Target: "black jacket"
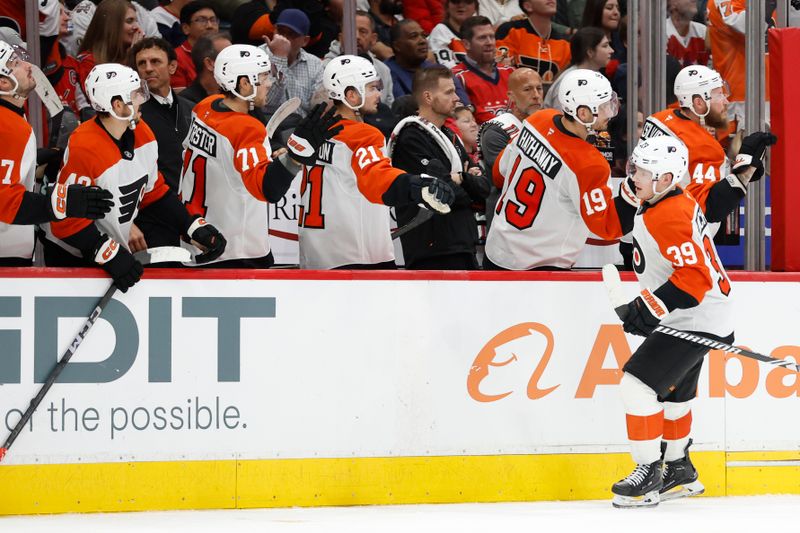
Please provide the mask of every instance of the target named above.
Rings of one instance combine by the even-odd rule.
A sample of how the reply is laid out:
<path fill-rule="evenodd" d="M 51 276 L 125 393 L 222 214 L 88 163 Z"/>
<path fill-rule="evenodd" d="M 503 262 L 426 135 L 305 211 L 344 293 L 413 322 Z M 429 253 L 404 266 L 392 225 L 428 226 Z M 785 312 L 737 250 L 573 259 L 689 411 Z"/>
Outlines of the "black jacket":
<path fill-rule="evenodd" d="M 188 101 L 173 93 L 173 101 L 172 106 L 161 105 L 153 96 L 141 106 L 142 118 L 152 130 L 158 144 L 158 168 L 162 173 L 166 182 L 173 190 L 177 191 L 179 186 L 182 162 L 182 143 L 189 130 L 193 105 Z"/>
<path fill-rule="evenodd" d="M 451 184 L 456 194 L 456 200 L 448 215 L 434 215 L 430 220 L 401 236 L 404 257 L 407 267 L 414 268 L 415 261 L 440 256 L 467 253 L 475 254 L 478 234 L 473 203 L 484 201 L 490 192 L 490 180 L 483 175 L 475 176 L 464 172 L 462 185 L 455 185 L 449 176 L 438 176 Z M 437 159 L 445 169 L 451 169 L 448 157 L 429 134 L 422 128 L 412 124 L 402 129 L 397 139 L 392 156 L 393 166 L 412 174 L 432 174 L 428 169 L 430 161 Z M 411 221 L 418 212 L 420 207 L 414 205 L 396 206 L 398 227 L 401 227 Z M 448 138 L 452 140 L 463 161 L 468 162 L 469 158 L 461 143 L 446 126 L 441 129 Z M 468 167 L 476 166 L 468 163 Z"/>

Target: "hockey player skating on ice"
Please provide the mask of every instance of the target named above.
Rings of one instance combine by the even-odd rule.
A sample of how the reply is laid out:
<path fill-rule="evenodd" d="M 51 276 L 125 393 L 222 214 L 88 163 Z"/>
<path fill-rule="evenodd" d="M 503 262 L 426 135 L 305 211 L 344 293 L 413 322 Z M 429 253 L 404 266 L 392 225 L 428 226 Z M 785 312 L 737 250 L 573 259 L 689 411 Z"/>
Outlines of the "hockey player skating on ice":
<path fill-rule="evenodd" d="M 628 437 L 636 467 L 627 477 L 612 486 L 615 507 L 654 506 L 664 499 L 701 494 L 704 489 L 688 454 L 692 418 L 690 401 L 695 397 L 700 371 L 708 348 L 652 330 L 660 324 L 680 330 L 699 332 L 704 336 L 731 344 L 734 338 L 730 296 L 731 285 L 719 259 L 708 222 L 694 198 L 677 185 L 687 172 L 688 154 L 686 147 L 672 136 L 660 136 L 639 142 L 631 156 L 628 173 L 632 175 L 636 196 L 643 202 L 634 219 L 633 238 L 633 265 L 642 289 L 641 294 L 628 303 L 623 325 L 625 332 L 647 337 L 623 368 L 620 390 L 625 409 Z"/>
<path fill-rule="evenodd" d="M 378 129 L 363 122 L 363 116 L 376 113 L 380 96 L 378 74 L 370 61 L 359 56 L 343 55 L 331 60 L 323 74 L 323 85 L 341 119 L 338 124 L 343 129 L 318 150 L 315 165 L 304 164 L 301 188 L 302 206 L 299 217 L 300 268 L 326 269 L 337 268 L 394 268 L 394 250 L 390 233 L 390 216 L 388 206 L 418 204 L 436 213 L 447 214 L 456 197 L 451 185 L 435 176 L 409 174 L 392 166 L 385 153 L 385 139 Z"/>
<path fill-rule="evenodd" d="M 288 152 L 273 159 L 267 132 L 264 125 L 249 112 L 265 105 L 271 85 L 271 64 L 266 52 L 252 45 L 232 45 L 222 50 L 215 60 L 214 77 L 224 94 L 209 96 L 194 107 L 190 132 L 184 141 L 185 151 L 181 182 L 181 196 L 190 212 L 204 216 L 225 234 L 228 241 L 226 252 L 212 265 L 227 268 L 269 268 L 275 263 L 268 239 L 267 202 L 277 202 L 283 197 L 302 164 L 314 164 L 318 147 L 339 131 L 332 111 L 323 114 L 323 105 L 317 106 L 298 124 L 288 141 Z"/>
<path fill-rule="evenodd" d="M 216 228 L 198 216 L 191 216 L 174 191 L 167 186 L 157 167 L 157 144 L 152 131 L 144 122 L 138 123 L 140 116 L 139 107 L 150 95 L 135 71 L 121 64 L 108 63 L 95 66 L 87 77 L 86 88 L 90 102 L 99 115 L 93 119 L 82 123 L 70 138 L 58 179 L 59 183 L 98 184 L 111 191 L 114 196 L 114 208 L 102 219 L 95 221 L 80 218 L 54 222 L 46 229 L 45 260 L 48 265 L 63 266 L 99 265 L 112 277 L 118 289 L 125 292 L 141 278 L 143 268 L 127 248 L 132 223 L 140 209 L 147 209 L 169 228 L 174 230 L 203 251 L 195 257 L 197 263 L 212 260 L 224 252 L 226 241 Z"/>
<path fill-rule="evenodd" d="M 100 218 L 112 208 L 111 193 L 96 187 L 84 187 L 85 184 L 55 187 L 49 196 L 33 193 L 36 164 L 36 140 L 32 129 L 24 117 L 24 105 L 28 96 L 37 86 L 32 74 L 32 66 L 23 56 L 23 52 L 0 40 L 0 138 L 0 266 L 31 266 L 34 246 L 34 224 L 72 217 Z"/>

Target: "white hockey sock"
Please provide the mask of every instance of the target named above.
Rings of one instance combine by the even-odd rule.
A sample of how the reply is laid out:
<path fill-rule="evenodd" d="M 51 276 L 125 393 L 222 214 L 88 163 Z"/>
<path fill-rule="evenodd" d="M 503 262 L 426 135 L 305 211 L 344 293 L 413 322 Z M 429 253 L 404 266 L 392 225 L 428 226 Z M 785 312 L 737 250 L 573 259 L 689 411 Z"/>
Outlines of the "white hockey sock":
<path fill-rule="evenodd" d="M 670 402 L 664 402 L 664 440 L 667 445 L 664 459 L 667 461 L 675 461 L 684 457 L 684 450 L 688 442 L 691 429 L 692 418 L 691 407 L 691 402 L 674 403 Z"/>
<path fill-rule="evenodd" d="M 638 464 L 649 464 L 661 459 L 660 444 L 663 435 L 664 419 L 664 411 L 654 390 L 632 375 L 625 373 L 620 383 L 620 390 L 626 413 L 626 425 L 633 459 Z"/>

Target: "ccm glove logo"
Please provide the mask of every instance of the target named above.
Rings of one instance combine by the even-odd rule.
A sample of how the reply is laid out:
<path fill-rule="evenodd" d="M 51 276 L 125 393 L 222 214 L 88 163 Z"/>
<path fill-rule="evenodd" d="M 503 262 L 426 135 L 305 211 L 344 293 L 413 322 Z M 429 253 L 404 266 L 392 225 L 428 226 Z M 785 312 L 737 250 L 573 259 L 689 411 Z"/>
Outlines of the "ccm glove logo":
<path fill-rule="evenodd" d="M 113 239 L 109 237 L 100 247 L 95 255 L 94 261 L 99 265 L 103 265 L 115 257 L 119 250 L 119 244 Z"/>
<path fill-rule="evenodd" d="M 67 184 L 57 184 L 51 196 L 52 211 L 57 220 L 64 220 L 67 216 Z"/>

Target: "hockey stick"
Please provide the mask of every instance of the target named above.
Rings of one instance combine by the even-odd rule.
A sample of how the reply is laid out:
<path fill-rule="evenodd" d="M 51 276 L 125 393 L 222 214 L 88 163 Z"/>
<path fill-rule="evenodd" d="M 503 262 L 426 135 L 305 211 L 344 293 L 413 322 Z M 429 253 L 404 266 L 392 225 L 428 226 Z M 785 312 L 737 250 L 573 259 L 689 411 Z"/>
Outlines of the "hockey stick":
<path fill-rule="evenodd" d="M 434 212 L 424 208 L 420 208 L 419 212 L 413 219 L 403 226 L 394 230 L 391 234 L 392 240 L 396 239 L 408 232 L 424 223 L 433 217 Z"/>
<path fill-rule="evenodd" d="M 659 325 L 653 331 L 671 336 L 702 346 L 744 356 L 776 366 L 783 367 L 796 372 L 800 372 L 800 365 L 782 359 L 778 359 L 696 334 L 679 330 L 665 326 Z M 602 270 L 602 276 L 611 302 L 619 318 L 624 321 L 628 313 L 627 302 L 622 289 L 622 285 L 618 271 L 614 265 L 606 264 Z"/>
<path fill-rule="evenodd" d="M 71 358 L 77 350 L 98 318 L 117 290 L 117 286 L 112 283 L 89 316 L 58 362 L 48 375 L 40 389 L 8 437 L 0 448 L 0 463 L 7 452 L 57 379 Z M 158 262 L 184 262 L 190 259 L 190 251 L 177 247 L 158 247 L 138 252 L 133 256 L 143 265 L 152 264 Z"/>
<path fill-rule="evenodd" d="M 298 97 L 293 97 L 279 106 L 268 121 L 266 127 L 267 137 L 271 140 L 278 127 L 286 118 L 297 110 L 301 102 Z"/>

